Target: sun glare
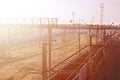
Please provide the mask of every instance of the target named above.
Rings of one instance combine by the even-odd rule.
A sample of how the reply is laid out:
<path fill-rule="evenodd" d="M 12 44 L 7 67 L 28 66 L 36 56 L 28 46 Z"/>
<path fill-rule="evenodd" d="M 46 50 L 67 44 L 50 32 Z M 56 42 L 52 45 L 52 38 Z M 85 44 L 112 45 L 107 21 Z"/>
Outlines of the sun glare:
<path fill-rule="evenodd" d="M 16 18 L 31 18 L 37 16 L 35 15 L 39 13 L 35 12 L 35 11 L 39 11 L 38 9 L 42 10 L 40 9 L 44 10 L 44 5 L 45 1 L 43 0 L 0 0 L 0 36 L 3 40 L 3 37 L 7 37 L 9 36 L 15 38 L 12 36 L 17 36 L 18 39 L 21 35 L 22 36 L 26 34 L 30 34 L 29 35 L 33 33 L 29 32 L 26 32 L 28 31 L 27 28 L 25 28 L 23 29 L 19 27 L 21 26 L 16 24 L 24 24 L 24 21 L 19 21 L 19 23 L 16 22 Z M 21 34 L 20 30 L 22 29 L 23 30 L 26 30 L 25 32 Z M 38 14 L 41 15 L 43 14 Z"/>

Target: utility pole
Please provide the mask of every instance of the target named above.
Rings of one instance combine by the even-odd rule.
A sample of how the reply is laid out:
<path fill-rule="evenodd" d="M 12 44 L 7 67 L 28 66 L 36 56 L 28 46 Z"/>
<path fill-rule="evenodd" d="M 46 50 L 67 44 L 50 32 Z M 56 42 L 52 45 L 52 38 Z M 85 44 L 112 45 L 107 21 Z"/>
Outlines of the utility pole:
<path fill-rule="evenodd" d="M 78 36 L 79 46 L 79 50 L 80 50 L 80 33 L 79 31 Z M 79 51 L 79 55 L 80 55 L 80 51 Z"/>
<path fill-rule="evenodd" d="M 74 27 L 74 18 L 75 12 L 72 12 L 72 26 Z M 72 35 L 74 38 L 74 29 L 72 31 Z"/>
<path fill-rule="evenodd" d="M 89 63 L 90 63 L 89 67 L 91 75 L 90 76 L 90 80 L 94 80 L 92 78 L 93 75 L 92 74 L 93 69 L 92 71 L 92 53 L 91 55 L 92 51 L 91 53 L 92 43 L 92 32 L 89 26 Z"/>
<path fill-rule="evenodd" d="M 73 19 L 72 20 L 74 26 L 74 18 L 75 12 L 72 12 Z"/>
<path fill-rule="evenodd" d="M 92 25 L 94 25 L 94 15 L 92 18 Z"/>
<path fill-rule="evenodd" d="M 100 34 L 101 36 L 99 37 L 103 38 L 103 32 L 102 28 L 103 22 L 103 18 L 104 14 L 103 16 L 104 10 L 104 5 L 103 0 L 101 0 L 100 5 Z"/>
<path fill-rule="evenodd" d="M 42 80 L 47 80 L 47 45 L 44 41 L 42 44 Z"/>
<path fill-rule="evenodd" d="M 38 40 L 39 39 L 38 41 L 39 45 L 38 45 L 40 49 L 41 40 L 42 36 L 41 35 L 42 31 L 41 28 L 42 20 L 43 19 L 39 18 L 39 24 L 40 22 L 39 27 L 39 33 L 38 31 L 39 35 L 37 36 L 39 36 Z"/>
<path fill-rule="evenodd" d="M 104 11 L 104 5 L 103 0 L 101 0 L 100 5 L 100 11 L 101 9 L 100 16 L 100 24 L 103 25 L 103 21 Z"/>
<path fill-rule="evenodd" d="M 49 64 L 48 62 L 49 66 L 49 77 L 50 75 L 51 71 L 50 73 L 51 65 L 51 58 L 52 60 L 51 55 L 51 42 L 52 44 L 51 40 L 52 38 L 51 34 L 52 34 L 50 21 L 52 20 L 54 20 L 49 18 L 48 21 L 48 47 L 49 59 Z M 54 21 L 52 21 L 52 22 L 53 22 Z"/>

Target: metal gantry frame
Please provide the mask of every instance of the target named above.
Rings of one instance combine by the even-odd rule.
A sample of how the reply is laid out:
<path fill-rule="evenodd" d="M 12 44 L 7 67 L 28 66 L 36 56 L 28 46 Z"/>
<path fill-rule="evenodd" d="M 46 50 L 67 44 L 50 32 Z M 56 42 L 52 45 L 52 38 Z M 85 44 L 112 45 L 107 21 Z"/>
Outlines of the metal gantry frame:
<path fill-rule="evenodd" d="M 42 55 L 43 53 L 42 60 L 43 61 L 42 64 L 43 62 L 42 67 L 43 69 L 42 70 L 43 80 L 47 80 L 46 79 L 48 75 L 47 72 L 49 71 L 50 71 L 51 68 L 51 50 L 52 38 L 51 34 L 52 36 L 52 32 L 51 28 L 53 27 L 57 27 L 57 20 L 59 19 L 55 18 L 8 18 L 4 19 L 1 19 L 0 25 L 1 24 L 6 25 L 11 26 L 9 25 L 14 25 L 19 26 L 20 29 L 22 34 L 23 31 L 21 29 L 23 27 L 30 26 L 28 27 L 32 28 L 36 27 L 37 24 L 38 26 L 37 28 L 39 29 L 39 41 L 40 39 L 39 43 L 39 47 L 41 47 L 41 42 L 43 42 L 42 45 Z M 41 36 L 40 36 L 42 33 L 41 29 L 42 30 L 43 29 L 47 29 L 47 37 L 48 39 L 44 41 L 41 41 Z M 8 33 L 9 35 L 9 30 L 10 26 L 8 29 Z M 50 72 L 49 73 L 49 77 L 50 76 Z M 9 44 L 8 44 L 9 46 L 11 45 Z M 7 37 L 9 38 L 9 36 Z M 11 39 L 7 39 L 9 40 Z M 48 47 L 48 51 L 47 49 Z"/>
<path fill-rule="evenodd" d="M 49 79 L 49 77 L 52 77 L 51 72 L 55 68 L 60 65 L 62 64 L 63 66 L 63 63 L 75 55 L 77 54 L 75 53 L 64 60 L 53 67 L 52 66 L 51 62 L 52 56 L 51 58 L 52 51 L 52 47 L 51 49 L 52 43 L 52 29 L 62 29 L 63 31 L 62 36 L 63 34 L 63 41 L 65 38 L 66 31 L 68 31 L 68 32 L 72 30 L 78 30 L 78 31 L 77 33 L 76 31 L 76 35 L 78 35 L 78 39 L 79 43 L 78 42 L 79 50 L 78 49 L 77 53 L 80 53 L 80 51 L 86 48 L 86 46 L 89 46 L 89 62 L 92 62 L 91 56 L 92 56 L 91 48 L 94 46 L 98 46 L 99 45 L 92 44 L 92 38 L 95 37 L 96 37 L 96 43 L 99 43 L 100 41 L 104 44 L 99 46 L 102 47 L 120 47 L 118 46 L 111 46 L 105 45 L 106 43 L 106 38 L 107 36 L 116 38 L 120 39 L 120 33 L 119 35 L 120 27 L 113 26 L 109 25 L 110 26 L 105 26 L 103 25 L 98 27 L 95 25 L 81 26 L 78 24 L 74 24 L 74 27 L 70 25 L 65 24 L 65 25 L 60 26 L 56 26 L 61 24 L 57 24 L 57 18 L 34 18 L 28 19 L 26 18 L 22 19 L 24 18 L 20 19 L 19 18 L 15 19 L 8 19 L 8 24 L 13 24 L 13 23 L 17 25 L 15 26 L 20 26 L 21 24 L 25 26 L 24 27 L 29 24 L 33 26 L 31 27 L 35 27 L 37 23 L 39 31 L 39 36 L 41 32 L 41 29 L 47 29 L 48 34 L 47 37 L 48 39 L 44 41 L 43 40 L 42 47 L 42 62 L 43 60 L 42 65 L 42 74 L 43 80 Z M 81 33 L 78 32 L 81 30 L 83 29 L 88 30 L 89 40 L 89 44 L 85 46 L 85 48 L 81 48 L 80 43 L 81 43 L 80 39 L 81 37 Z M 96 30 L 97 31 L 93 33 L 92 30 Z M 42 44 L 39 44 L 39 48 L 41 45 Z M 43 26 L 43 25 L 47 25 L 48 26 Z M 91 71 L 92 73 L 92 69 L 91 67 Z M 41 40 L 40 43 L 42 42 Z M 108 30 L 110 31 L 107 31 Z M 39 39 L 40 41 L 40 38 Z"/>
<path fill-rule="evenodd" d="M 90 26 L 91 27 L 83 28 L 78 28 L 81 29 L 87 29 L 89 33 L 89 45 L 86 46 L 89 46 L 90 50 L 89 52 L 89 62 L 92 62 L 93 62 L 92 58 L 93 52 L 91 50 L 93 47 L 101 47 L 103 48 L 99 50 L 98 51 L 96 54 L 100 54 L 101 52 L 102 49 L 102 53 L 103 52 L 102 54 L 105 54 L 104 51 L 105 53 L 105 48 L 108 47 L 115 47 L 115 46 L 114 46 L 104 45 L 106 44 L 106 40 L 107 36 L 110 37 L 114 37 L 116 39 L 118 36 L 116 33 L 119 33 L 115 31 L 119 29 L 120 29 L 120 28 L 117 27 L 117 28 L 114 26 L 110 27 L 112 26 L 101 26 L 99 29 L 99 27 L 93 28 L 93 26 Z M 94 35 L 92 34 L 92 30 L 96 30 L 96 33 L 93 33 L 97 35 L 95 35 L 96 39 L 96 44 L 92 44 L 92 39 Z M 91 74 L 93 72 L 92 67 L 90 64 L 91 67 L 90 68 L 91 73 L 90 71 Z M 62 62 L 57 65 L 55 66 L 57 66 L 63 63 L 65 61 Z M 100 41 L 101 43 L 101 45 L 97 45 Z M 92 74 L 91 76 L 91 80 L 92 80 L 93 76 Z M 99 31 L 98 35 L 97 32 L 97 31 Z M 68 58 L 64 60 L 70 59 Z M 116 34 L 117 36 L 117 37 L 115 36 Z M 73 57 L 73 56 L 74 55 L 70 56 Z M 71 29 L 73 29 L 72 27 Z M 74 29 L 76 29 L 75 27 Z M 98 36 L 99 34 L 99 38 Z M 116 48 L 117 47 L 118 47 L 117 45 Z M 91 64 L 93 63 L 89 63 Z M 95 24 L 94 26 L 95 27 Z M 107 35 L 108 34 L 110 35 Z M 97 39 L 98 38 L 100 39 Z"/>

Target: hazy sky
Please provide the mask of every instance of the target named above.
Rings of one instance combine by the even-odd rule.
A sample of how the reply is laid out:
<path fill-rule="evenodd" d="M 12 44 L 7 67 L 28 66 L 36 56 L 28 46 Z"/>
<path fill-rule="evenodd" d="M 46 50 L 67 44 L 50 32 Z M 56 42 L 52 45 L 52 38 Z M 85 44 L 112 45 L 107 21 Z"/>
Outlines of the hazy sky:
<path fill-rule="evenodd" d="M 97 23 L 98 23 L 100 19 L 100 0 L 0 0 L 0 17 L 3 18 L 31 18 L 36 17 L 34 18 L 40 17 L 45 18 L 50 17 L 56 17 L 60 19 L 58 20 L 68 20 L 72 19 L 72 12 L 75 12 L 75 20 L 81 19 L 79 20 L 84 20 L 84 22 L 89 22 L 91 21 L 93 16 L 94 16 L 96 24 Z M 120 0 L 104 0 L 105 7 L 104 8 L 104 22 L 106 23 L 110 23 L 115 22 L 116 24 L 120 23 L 120 9 L 119 11 L 120 4 Z"/>

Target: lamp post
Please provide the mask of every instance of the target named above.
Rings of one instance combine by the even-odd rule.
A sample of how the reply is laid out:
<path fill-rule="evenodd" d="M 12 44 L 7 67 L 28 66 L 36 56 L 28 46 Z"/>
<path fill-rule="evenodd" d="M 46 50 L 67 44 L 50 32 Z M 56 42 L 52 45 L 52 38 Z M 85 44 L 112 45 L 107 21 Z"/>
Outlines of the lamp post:
<path fill-rule="evenodd" d="M 73 28 L 74 26 L 74 18 L 75 12 L 72 12 L 72 18 L 73 16 L 72 23 Z M 74 36 L 74 28 L 72 31 L 72 36 Z"/>
<path fill-rule="evenodd" d="M 74 18 L 75 12 L 72 12 L 73 20 L 72 18 L 73 22 L 72 20 L 74 26 Z"/>

